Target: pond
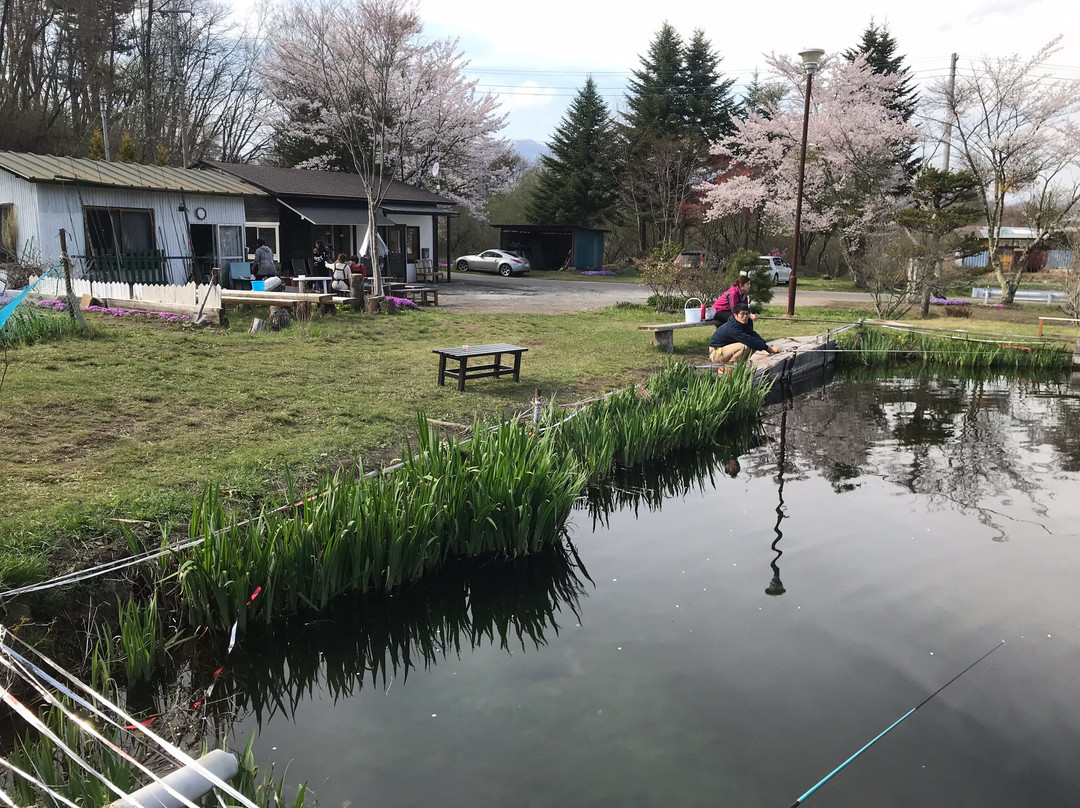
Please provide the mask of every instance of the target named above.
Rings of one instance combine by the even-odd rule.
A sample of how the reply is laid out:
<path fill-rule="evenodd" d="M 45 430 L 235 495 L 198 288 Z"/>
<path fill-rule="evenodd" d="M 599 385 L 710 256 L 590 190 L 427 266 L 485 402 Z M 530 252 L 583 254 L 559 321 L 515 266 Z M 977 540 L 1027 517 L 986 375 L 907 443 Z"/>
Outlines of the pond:
<path fill-rule="evenodd" d="M 1080 394 L 1064 381 L 906 377 L 895 372 L 882 378 L 846 378 L 771 408 L 752 447 L 675 459 L 663 470 L 626 476 L 575 511 L 568 550 L 512 564 L 463 567 L 393 597 L 344 604 L 332 615 L 288 626 L 273 636 L 250 635 L 228 661 L 221 685 L 239 718 L 232 729 L 238 745 L 254 730 L 256 759 L 311 785 L 323 806 L 788 806 L 860 747 L 1002 640 L 1005 644 L 873 746 L 804 804 L 826 806 L 1075 805 L 1080 783 L 1075 751 L 1080 747 L 1080 611 L 1075 594 L 1080 565 Z"/>

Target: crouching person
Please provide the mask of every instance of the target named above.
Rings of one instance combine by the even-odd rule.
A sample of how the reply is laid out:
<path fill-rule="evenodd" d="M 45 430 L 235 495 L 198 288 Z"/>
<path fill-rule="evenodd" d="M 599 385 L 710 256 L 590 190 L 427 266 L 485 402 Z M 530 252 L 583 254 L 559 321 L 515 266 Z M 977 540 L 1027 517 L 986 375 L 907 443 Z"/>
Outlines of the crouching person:
<path fill-rule="evenodd" d="M 728 365 L 749 357 L 756 351 L 765 351 L 770 354 L 780 353 L 779 349 L 768 345 L 754 330 L 748 306 L 744 302 L 736 305 L 730 318 L 716 329 L 709 342 L 709 354 L 711 362 L 723 365 Z"/>

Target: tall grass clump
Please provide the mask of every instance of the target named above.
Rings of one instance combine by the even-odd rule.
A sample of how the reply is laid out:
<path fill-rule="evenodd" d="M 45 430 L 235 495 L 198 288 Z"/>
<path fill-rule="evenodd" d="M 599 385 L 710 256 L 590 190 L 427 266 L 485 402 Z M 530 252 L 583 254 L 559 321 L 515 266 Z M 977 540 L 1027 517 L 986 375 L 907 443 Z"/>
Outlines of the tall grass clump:
<path fill-rule="evenodd" d="M 837 336 L 838 347 L 842 348 L 837 360 L 844 365 L 878 365 L 901 361 L 912 361 L 961 368 L 1050 369 L 1065 369 L 1071 363 L 1071 352 L 1048 344 L 1038 345 L 1020 345 L 1011 343 L 1007 338 L 996 340 L 933 336 L 913 331 L 899 331 L 861 328 L 849 330 Z"/>
<path fill-rule="evenodd" d="M 536 552 L 559 541 L 568 515 L 585 485 L 585 475 L 573 457 L 561 452 L 551 441 L 539 440 L 519 423 L 503 422 L 492 428 L 478 422 L 467 445 L 453 439 L 444 441 L 420 418 L 416 451 L 394 474 L 372 477 L 347 471 L 323 479 L 314 494 L 296 508 L 278 512 L 266 506 L 258 517 L 243 525 L 228 517 L 217 494 L 208 491 L 196 505 L 191 523 L 192 535 L 207 537 L 183 559 L 179 572 L 183 600 L 191 622 L 228 628 L 233 621 L 269 623 L 277 616 L 305 609 L 323 610 L 333 598 L 348 592 L 388 591 L 406 582 L 416 581 L 451 558 L 492 554 L 510 557 Z"/>
<path fill-rule="evenodd" d="M 125 603 L 118 602 L 119 642 L 124 655 L 128 686 L 149 680 L 157 668 L 166 661 L 167 653 L 185 638 L 180 634 L 166 639 L 163 623 L 158 607 L 158 599 L 156 592 L 144 605 L 131 598 Z"/>
<path fill-rule="evenodd" d="M 627 467 L 658 459 L 675 450 L 715 444 L 744 424 L 754 422 L 764 403 L 769 386 L 755 384 L 752 367 L 742 362 L 718 380 L 714 374 L 702 374 L 683 363 L 669 363 L 640 389 L 626 388 L 578 412 L 566 421 L 566 414 L 551 406 L 545 413 L 549 439 L 579 460 L 592 480 L 605 476 L 615 465 Z"/>
<path fill-rule="evenodd" d="M 72 336 L 81 335 L 81 330 L 68 314 L 45 310 L 24 302 L 17 306 L 14 311 L 0 330 L 0 348 L 8 348 L 26 344 L 63 339 Z"/>

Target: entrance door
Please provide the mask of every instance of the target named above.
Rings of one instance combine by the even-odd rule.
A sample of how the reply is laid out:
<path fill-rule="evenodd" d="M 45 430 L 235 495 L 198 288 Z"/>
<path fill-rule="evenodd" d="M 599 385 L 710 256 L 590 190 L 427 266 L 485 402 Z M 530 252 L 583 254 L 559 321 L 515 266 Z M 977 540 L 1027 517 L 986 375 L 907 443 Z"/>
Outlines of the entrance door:
<path fill-rule="evenodd" d="M 212 267 L 216 266 L 215 257 L 214 228 L 212 224 L 189 224 L 189 234 L 192 250 L 193 276 L 197 283 L 205 283 L 209 281 Z"/>
<path fill-rule="evenodd" d="M 386 227 L 387 246 L 389 251 L 388 260 L 389 270 L 392 277 L 404 279 L 406 275 L 406 259 L 404 226 Z"/>

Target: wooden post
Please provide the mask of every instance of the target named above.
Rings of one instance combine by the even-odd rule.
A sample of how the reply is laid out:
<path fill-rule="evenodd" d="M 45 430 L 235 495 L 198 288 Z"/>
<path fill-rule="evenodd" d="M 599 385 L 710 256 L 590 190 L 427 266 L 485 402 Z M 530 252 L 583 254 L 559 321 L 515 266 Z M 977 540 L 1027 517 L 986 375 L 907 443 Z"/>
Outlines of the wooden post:
<path fill-rule="evenodd" d="M 362 312 L 364 308 L 364 279 L 359 273 L 353 273 L 349 281 L 350 289 L 350 295 L 351 300 L 350 307 L 353 312 Z"/>
<path fill-rule="evenodd" d="M 1074 347 L 1074 351 L 1072 357 L 1072 370 L 1080 370 L 1080 342 L 1077 342 Z"/>
<path fill-rule="evenodd" d="M 67 302 L 70 315 L 77 323 L 84 332 L 88 332 L 88 326 L 82 313 L 79 303 L 75 297 L 72 284 L 73 264 L 67 252 L 66 233 L 65 229 L 60 229 L 59 234 L 61 249 L 61 258 L 63 262 Z"/>

